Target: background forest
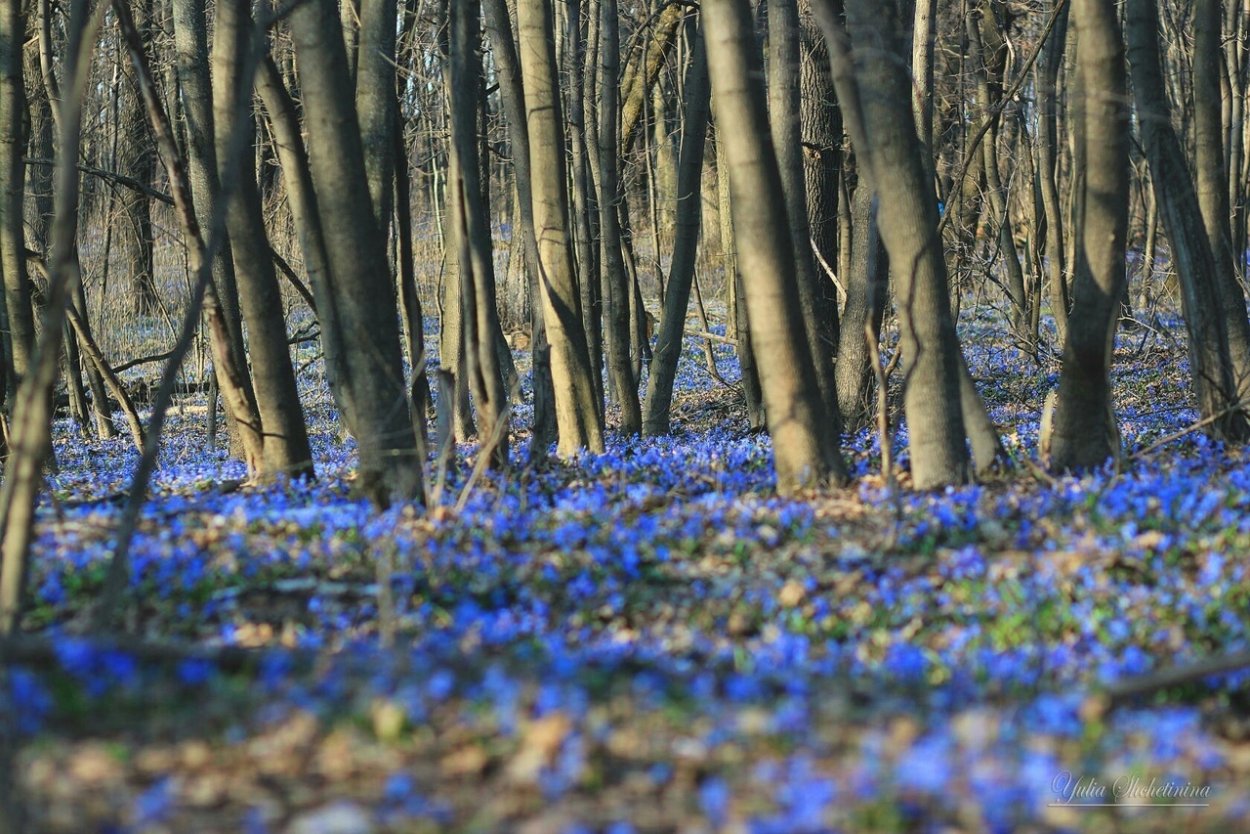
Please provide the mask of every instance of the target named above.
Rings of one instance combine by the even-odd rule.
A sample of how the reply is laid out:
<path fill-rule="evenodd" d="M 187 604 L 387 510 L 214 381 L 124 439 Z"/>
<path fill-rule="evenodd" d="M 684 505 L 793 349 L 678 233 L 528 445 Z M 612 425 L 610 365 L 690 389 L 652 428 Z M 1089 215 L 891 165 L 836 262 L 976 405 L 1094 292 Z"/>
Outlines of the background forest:
<path fill-rule="evenodd" d="M 1231 831 L 1250 816 L 1250 584 L 1250 320 L 1247 311 L 1249 0 L 0 0 L 0 834 L 33 831 L 1006 832 Z"/>

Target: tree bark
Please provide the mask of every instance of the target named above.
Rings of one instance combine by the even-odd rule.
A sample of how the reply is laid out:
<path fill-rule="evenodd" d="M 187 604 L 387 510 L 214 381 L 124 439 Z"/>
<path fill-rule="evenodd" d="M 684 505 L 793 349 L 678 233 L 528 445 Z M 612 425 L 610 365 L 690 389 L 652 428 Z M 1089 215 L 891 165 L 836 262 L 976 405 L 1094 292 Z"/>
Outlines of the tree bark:
<path fill-rule="evenodd" d="M 840 443 L 841 423 L 838 411 L 833 361 L 833 320 L 817 277 L 806 191 L 801 122 L 800 24 L 797 0 L 768 0 L 768 89 L 770 124 L 786 209 L 795 265 L 795 278 L 809 352 L 813 360 L 818 388 L 835 442 Z M 829 283 L 827 279 L 819 279 L 821 284 Z"/>
<path fill-rule="evenodd" d="M 1216 418 L 1212 429 L 1218 435 L 1240 440 L 1247 430 L 1244 407 L 1241 414 L 1225 413 L 1241 398 L 1229 346 L 1227 318 L 1220 314 L 1221 304 L 1214 276 L 1223 268 L 1216 262 L 1195 187 L 1185 164 L 1183 150 L 1172 123 L 1163 84 L 1158 37 L 1158 20 L 1154 0 L 1130 0 L 1126 7 L 1126 36 L 1142 142 L 1150 169 L 1150 180 L 1164 221 L 1182 291 L 1182 303 L 1187 327 L 1191 380 L 1202 417 Z"/>
<path fill-rule="evenodd" d="M 362 492 L 383 505 L 393 499 L 423 499 L 422 461 L 418 460 L 415 434 L 408 413 L 396 309 L 382 231 L 377 225 L 368 188 L 361 134 L 351 92 L 346 51 L 340 26 L 331 0 L 311 0 L 297 7 L 288 17 L 302 83 L 310 167 L 326 249 L 335 303 L 345 341 L 346 376 L 343 387 L 350 425 L 358 443 L 360 458 L 358 484 Z"/>
<path fill-rule="evenodd" d="M 630 360 L 630 278 L 624 259 L 620 220 L 620 206 L 624 196 L 618 152 L 620 48 L 619 31 L 619 5 L 617 0 L 602 0 L 600 27 L 600 74 L 601 92 L 599 136 L 600 188 L 600 232 L 602 244 L 607 325 L 605 342 L 609 374 L 614 396 L 622 411 L 622 435 L 636 434 L 643 430 L 642 416 L 633 369 Z"/>
<path fill-rule="evenodd" d="M 816 370 L 805 334 L 798 290 L 794 282 L 796 267 L 781 175 L 772 145 L 750 5 L 744 0 L 705 0 L 702 10 L 708 43 L 709 68 L 717 107 L 718 141 L 723 142 L 730 184 L 734 232 L 746 298 L 750 339 L 757 358 L 769 431 L 772 436 L 778 490 L 790 493 L 831 480 L 841 483 L 847 475 L 817 381 Z"/>
<path fill-rule="evenodd" d="M 840 3 L 821 0 L 819 18 L 834 56 L 834 77 L 860 164 L 865 165 L 880 202 L 879 226 L 896 280 L 901 349 L 907 363 L 903 392 L 913 483 L 918 490 L 967 481 L 969 466 L 961 393 L 961 358 L 950 305 L 946 267 L 938 231 L 937 200 L 922 160 L 911 108 L 910 80 L 900 39 L 901 19 L 896 2 L 876 3 L 860 0 L 848 4 L 846 15 L 854 54 L 847 56 L 847 40 L 841 25 Z"/>
<path fill-rule="evenodd" d="M 1072 15 L 1077 37 L 1076 58 L 1079 91 L 1073 103 L 1074 134 L 1078 152 L 1075 231 L 1078 236 L 1074 273 L 1075 303 L 1070 317 L 1053 423 L 1050 467 L 1057 471 L 1080 470 L 1099 466 L 1120 452 L 1110 391 L 1109 370 L 1114 335 L 1125 284 L 1125 248 L 1127 229 L 1129 170 L 1128 110 L 1123 48 L 1114 0 L 1073 0 Z"/>
<path fill-rule="evenodd" d="M 643 426 L 645 433 L 650 436 L 664 435 L 670 431 L 670 414 L 673 390 L 682 344 L 702 224 L 701 183 L 710 109 L 710 82 L 708 74 L 705 40 L 701 31 L 695 35 L 695 44 L 685 84 L 686 110 L 678 170 L 676 226 L 674 251 L 655 350 L 650 368 Z"/>
<path fill-rule="evenodd" d="M 31 298 L 30 282 L 25 261 L 25 236 L 23 222 L 25 183 L 25 167 L 24 163 L 26 98 L 22 67 L 22 44 L 25 38 L 25 22 L 20 2 L 6 2 L 0 12 L 0 271 L 3 275 L 4 295 L 10 338 L 8 356 L 17 379 L 24 377 L 29 370 L 35 341 L 35 320 Z"/>
<path fill-rule="evenodd" d="M 451 5 L 450 86 L 462 94 L 452 99 L 452 154 L 449 177 L 457 193 L 454 214 L 461 268 L 463 337 L 469 376 L 481 426 L 481 454 L 491 452 L 493 465 L 501 467 L 507 464 L 507 396 L 495 346 L 496 314 L 492 316 L 495 300 L 495 280 L 490 217 L 483 198 L 477 129 L 480 95 L 474 94 L 482 85 L 479 45 L 480 4 L 475 0 L 459 0 Z"/>
<path fill-rule="evenodd" d="M 234 262 L 240 302 L 247 327 L 257 409 L 261 421 L 262 463 L 258 474 L 268 477 L 280 475 L 307 477 L 314 475 L 312 456 L 287 341 L 281 294 L 265 229 L 260 193 L 256 178 L 254 153 L 247 153 L 240 162 L 235 189 L 224 209 Z M 250 46 L 252 25 L 249 0 L 217 0 L 212 54 L 214 127 L 218 181 L 225 179 L 224 165 L 236 130 L 244 131 L 250 147 L 256 134 L 251 105 L 252 91 L 250 80 L 242 77 Z"/>
<path fill-rule="evenodd" d="M 604 447 L 582 320 L 571 241 L 561 109 L 556 66 L 552 0 L 519 0 L 517 11 L 527 124 L 530 146 L 530 171 L 534 225 L 540 257 L 540 294 L 549 343 L 558 436 L 558 452 L 569 459 L 585 448 L 599 453 Z"/>

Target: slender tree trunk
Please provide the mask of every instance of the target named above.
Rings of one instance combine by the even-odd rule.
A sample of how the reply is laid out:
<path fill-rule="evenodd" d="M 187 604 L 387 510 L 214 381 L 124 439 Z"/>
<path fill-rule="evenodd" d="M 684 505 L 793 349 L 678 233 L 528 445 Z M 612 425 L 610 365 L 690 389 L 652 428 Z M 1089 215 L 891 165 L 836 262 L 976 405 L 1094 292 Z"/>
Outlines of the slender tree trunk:
<path fill-rule="evenodd" d="M 185 123 L 187 173 L 192 194 L 196 223 L 200 229 L 208 229 L 220 197 L 220 188 L 213 122 L 213 102 L 209 71 L 209 57 L 205 0 L 171 0 L 176 69 Z M 255 396 L 244 364 L 232 380 L 230 370 L 215 362 L 214 367 L 227 405 L 232 451 L 243 458 L 251 472 L 258 471 L 263 463 L 263 441 L 250 415 L 256 412 Z M 239 360 L 246 356 L 234 266 L 229 245 L 222 245 L 213 254 L 212 294 L 220 312 L 229 353 Z"/>
<path fill-rule="evenodd" d="M 1062 345 L 1065 339 L 1070 302 L 1066 278 L 1065 258 L 1067 229 L 1064 223 L 1059 188 L 1059 146 L 1057 120 L 1058 106 L 1058 80 L 1067 36 L 1069 5 L 1065 2 L 1053 12 L 1059 15 L 1040 57 L 1035 76 L 1038 99 L 1038 128 L 1036 142 L 1038 157 L 1038 177 L 1046 225 L 1045 253 L 1051 311 L 1056 324 L 1058 344 Z"/>
<path fill-rule="evenodd" d="M 532 372 L 535 396 L 532 426 L 531 457 L 546 454 L 546 449 L 556 440 L 556 416 L 554 412 L 554 390 L 550 372 L 545 319 L 540 298 L 539 277 L 542 271 L 536 231 L 530 172 L 531 160 L 529 130 L 526 120 L 525 91 L 517 45 L 506 0 L 483 0 L 504 113 L 508 126 L 522 244 L 530 305 Z"/>
<path fill-rule="evenodd" d="M 1193 65 L 1195 168 L 1198 199 L 1209 240 L 1215 242 L 1216 250 L 1232 254 L 1228 244 L 1219 241 L 1232 241 L 1229 229 L 1230 217 L 1223 127 L 1221 83 L 1222 66 L 1221 33 L 1221 0 L 1194 0 L 1194 28 Z"/>
<path fill-rule="evenodd" d="M 240 301 L 247 327 L 255 393 L 261 425 L 263 463 L 260 475 L 313 476 L 312 456 L 288 347 L 281 295 L 267 236 L 254 166 L 254 154 L 247 153 L 237 174 L 236 189 L 224 211 L 233 254 Z M 252 25 L 250 0 L 217 0 L 212 55 L 214 86 L 214 124 L 218 182 L 224 180 L 224 165 L 235 130 L 243 130 L 254 142 L 255 124 L 250 106 L 240 107 L 241 98 L 252 99 L 251 85 L 244 89 L 242 74 L 250 45 Z M 236 125 L 240 113 L 246 114 L 244 123 Z"/>
<path fill-rule="evenodd" d="M 304 265 L 315 301 L 326 373 L 332 394 L 346 422 L 350 422 L 347 402 L 342 396 L 348 372 L 344 355 L 344 337 L 336 309 L 327 260 L 326 247 L 298 116 L 280 71 L 270 55 L 262 57 L 257 76 L 257 89 L 267 113 L 275 148 L 284 177 L 287 200 L 303 255 Z"/>
<path fill-rule="evenodd" d="M 600 213 L 598 200 L 590 169 L 589 130 L 586 115 L 585 89 L 587 83 L 584 70 L 586 59 L 583 0 L 567 0 L 565 33 L 568 47 L 564 56 L 566 64 L 569 141 L 571 149 L 572 200 L 576 263 L 583 327 L 587 335 L 588 361 L 592 376 L 596 402 L 602 413 L 603 391 L 601 340 L 601 319 L 596 301 L 602 283 L 595 251 L 596 245 L 594 216 Z M 639 430 L 636 411 L 629 409 L 627 401 L 623 416 L 622 434 L 637 434 Z M 632 401 L 637 402 L 636 392 Z"/>
<path fill-rule="evenodd" d="M 834 334 L 833 320 L 817 277 L 806 191 L 801 124 L 800 24 L 797 0 L 769 0 L 768 14 L 769 40 L 768 88 L 771 131 L 785 200 L 796 270 L 795 275 L 809 353 L 813 359 L 819 391 L 835 442 L 840 444 L 841 424 L 837 403 L 833 361 Z"/>
<path fill-rule="evenodd" d="M 718 129 L 714 128 L 716 137 L 716 161 L 720 234 L 723 266 L 728 298 L 729 315 L 734 325 L 735 347 L 741 372 L 741 380 L 748 427 L 753 432 L 765 431 L 767 427 L 762 390 L 750 336 L 741 272 L 739 268 L 733 223 L 729 177 L 729 162 L 725 152 L 725 145 Z M 713 99 L 714 108 L 719 106 L 719 100 Z"/>
<path fill-rule="evenodd" d="M 674 252 L 655 351 L 650 368 L 643 426 L 646 434 L 652 436 L 667 434 L 670 429 L 670 411 L 677 366 L 680 355 L 691 288 L 695 277 L 696 258 L 702 222 L 701 182 L 710 108 L 710 83 L 708 75 L 705 41 L 701 31 L 694 35 L 695 44 L 685 84 L 686 110 L 678 170 L 676 223 Z"/>
<path fill-rule="evenodd" d="M 572 457 L 585 448 L 599 453 L 604 447 L 583 326 L 571 245 L 561 109 L 556 66 L 552 0 L 518 0 L 518 15 L 520 63 L 525 80 L 524 91 L 530 150 L 530 176 L 532 184 L 533 220 L 538 243 L 541 271 L 539 277 L 543 311 L 551 351 L 550 356 L 561 457 Z"/>
<path fill-rule="evenodd" d="M 1126 34 L 1140 129 L 1157 205 L 1161 209 L 1182 291 L 1182 302 L 1189 338 L 1189 356 L 1192 382 L 1202 417 L 1217 418 L 1212 429 L 1220 435 L 1239 440 L 1247 430 L 1244 408 L 1241 414 L 1225 414 L 1241 397 L 1229 346 L 1227 317 L 1220 314 L 1221 304 L 1214 277 L 1221 271 L 1203 221 L 1199 198 L 1186 166 L 1180 142 L 1173 127 L 1163 85 L 1161 60 L 1158 42 L 1158 16 L 1153 0 L 1130 0 L 1126 7 Z"/>
<path fill-rule="evenodd" d="M 154 274 L 153 247 L 153 230 L 149 197 L 137 189 L 122 189 L 119 195 L 120 223 L 118 241 L 125 272 L 129 276 L 134 311 L 139 315 L 152 315 L 158 308 Z M 145 186 L 151 185 L 155 172 L 155 162 L 147 129 L 142 99 L 131 71 L 126 74 L 126 81 L 119 93 L 119 122 L 116 128 L 119 133 L 116 164 L 118 172 Z M 152 0 L 144 0 L 135 6 L 135 21 L 143 38 L 146 52 L 151 50 Z"/>
<path fill-rule="evenodd" d="M 618 155 L 619 141 L 618 130 L 620 49 L 619 32 L 619 8 L 617 0 L 602 0 L 600 26 L 600 75 L 601 91 L 599 137 L 600 185 L 600 231 L 603 257 L 605 297 L 607 308 L 606 346 L 609 375 L 614 397 L 622 410 L 622 434 L 638 434 L 642 429 L 642 418 L 633 369 L 630 363 L 630 279 L 623 256 L 620 221 L 620 207 L 624 194 Z"/>
<path fill-rule="evenodd" d="M 491 449 L 495 466 L 504 466 L 507 461 L 506 393 L 494 341 L 497 318 L 490 315 L 495 304 L 493 250 L 489 215 L 483 197 L 477 128 L 479 95 L 468 95 L 482 85 L 479 45 L 480 4 L 474 0 L 460 0 L 451 5 L 450 88 L 463 94 L 452 100 L 452 152 L 450 179 L 457 194 L 454 214 L 461 268 L 463 332 L 469 375 L 467 382 L 473 391 L 481 426 L 482 451 Z"/>
<path fill-rule="evenodd" d="M 17 380 L 28 374 L 35 340 L 35 320 L 32 306 L 30 282 L 25 261 L 25 235 L 23 225 L 25 181 L 24 149 L 26 145 L 25 122 L 26 101 L 22 62 L 22 45 L 25 38 L 25 25 L 20 2 L 5 2 L 0 10 L 0 271 L 3 275 L 4 298 L 11 337 L 9 357 Z"/>

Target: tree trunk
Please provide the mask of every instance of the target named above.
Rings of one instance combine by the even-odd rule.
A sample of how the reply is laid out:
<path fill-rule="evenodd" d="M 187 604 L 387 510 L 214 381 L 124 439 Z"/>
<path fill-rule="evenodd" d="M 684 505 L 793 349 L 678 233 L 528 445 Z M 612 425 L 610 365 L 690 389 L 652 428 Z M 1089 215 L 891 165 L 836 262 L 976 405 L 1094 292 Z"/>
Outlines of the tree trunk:
<path fill-rule="evenodd" d="M 225 218 L 232 249 L 240 301 L 247 326 L 256 400 L 261 426 L 263 463 L 258 474 L 271 477 L 282 474 L 305 477 L 314 475 L 312 457 L 286 336 L 281 294 L 268 241 L 252 153 L 246 153 L 236 174 L 236 189 L 225 207 Z M 214 127 L 219 182 L 225 179 L 224 165 L 236 130 L 245 131 L 250 148 L 256 132 L 251 105 L 251 79 L 242 77 L 250 46 L 252 24 L 249 0 L 217 0 L 212 54 Z"/>
<path fill-rule="evenodd" d="M 177 75 L 185 124 L 186 144 L 186 169 L 193 200 L 196 224 L 200 230 L 209 230 L 221 192 L 214 132 L 205 0 L 171 0 Z M 213 363 L 230 417 L 231 451 L 243 458 L 250 472 L 258 471 L 263 462 L 263 440 L 248 416 L 256 412 L 255 396 L 243 364 L 233 373 L 219 363 Z M 235 273 L 229 246 L 223 244 L 212 253 L 212 292 L 221 316 L 226 344 L 221 347 L 239 360 L 246 356 Z"/>
<path fill-rule="evenodd" d="M 539 277 L 542 271 L 535 225 L 532 191 L 529 131 L 526 121 L 525 92 L 517 46 L 506 0 L 484 0 L 484 7 L 500 91 L 500 97 L 508 127 L 512 161 L 517 193 L 517 213 L 520 219 L 520 237 L 524 258 L 527 292 L 530 297 L 531 352 L 534 395 L 534 412 L 532 424 L 531 458 L 546 454 L 546 450 L 556 439 L 555 395 L 550 372 L 548 343 L 543 309 L 540 298 Z"/>
<path fill-rule="evenodd" d="M 395 69 L 397 0 L 359 0 L 360 22 L 358 56 L 355 69 L 355 99 L 359 120 L 368 186 L 376 221 L 384 242 L 388 237 L 393 199 L 394 150 L 391 135 L 395 128 L 396 102 L 396 84 Z"/>
<path fill-rule="evenodd" d="M 1110 391 L 1109 370 L 1114 334 L 1125 284 L 1125 252 L 1129 183 L 1128 112 L 1123 48 L 1114 0 L 1074 0 L 1072 14 L 1077 37 L 1076 58 L 1079 88 L 1072 106 L 1078 165 L 1073 172 L 1077 182 L 1075 214 L 1078 239 L 1074 267 L 1074 306 L 1070 317 L 1050 442 L 1051 468 L 1059 472 L 1097 467 L 1120 452 Z"/>
<path fill-rule="evenodd" d="M 297 7 L 288 17 L 302 84 L 310 167 L 332 280 L 334 301 L 345 341 L 344 397 L 352 430 L 358 441 L 360 459 L 358 484 L 362 492 L 382 504 L 391 498 L 423 500 L 421 469 L 413 427 L 405 404 L 408 399 L 403 371 L 396 310 L 382 232 L 377 225 L 369 193 L 359 125 L 351 94 L 346 52 L 339 23 L 330 0 L 313 0 Z"/>
<path fill-rule="evenodd" d="M 450 6 L 450 68 L 451 88 L 462 93 L 452 99 L 452 150 L 449 178 L 457 195 L 453 214 L 461 267 L 463 340 L 469 376 L 466 381 L 473 392 L 481 425 L 481 453 L 491 452 L 493 464 L 501 467 L 507 463 L 507 396 L 495 346 L 496 315 L 491 316 L 495 304 L 493 248 L 489 214 L 483 198 L 477 129 L 480 96 L 474 93 L 482 87 L 479 47 L 480 4 L 475 0 L 459 0 Z"/>
<path fill-rule="evenodd" d="M 769 40 L 768 89 L 771 132 L 785 201 L 796 271 L 795 277 L 809 352 L 813 360 L 818 388 L 835 442 L 840 443 L 841 423 L 837 405 L 833 360 L 834 333 L 833 322 L 821 285 L 829 283 L 827 279 L 818 279 L 806 195 L 803 137 L 801 127 L 800 23 L 797 0 L 769 0 L 768 15 Z"/>
<path fill-rule="evenodd" d="M 601 91 L 599 137 L 600 187 L 600 232 L 602 244 L 607 325 L 605 342 L 609 375 L 614 397 L 622 411 L 622 435 L 637 434 L 642 430 L 642 417 L 633 369 L 630 362 L 630 276 L 626 268 L 621 238 L 620 207 L 624 194 L 618 154 L 619 80 L 620 68 L 619 9 L 617 0 L 602 0 L 600 27 L 600 77 Z"/>
<path fill-rule="evenodd" d="M 16 378 L 13 383 L 27 374 L 35 341 L 35 320 L 32 305 L 30 283 L 25 260 L 25 236 L 23 222 L 25 179 L 24 151 L 26 99 L 22 63 L 22 44 L 25 39 L 25 25 L 20 2 L 6 2 L 0 12 L 0 271 L 3 275 L 4 297 L 10 335 L 9 356 Z"/>
<path fill-rule="evenodd" d="M 847 477 L 829 415 L 825 410 L 802 318 L 796 275 L 794 250 L 781 174 L 771 145 L 762 76 L 750 9 L 746 0 L 705 0 L 702 10 L 708 43 L 709 68 L 717 106 L 718 141 L 723 143 L 730 185 L 734 232 L 746 299 L 750 338 L 759 365 L 766 416 L 773 443 L 778 489 L 787 494 L 831 480 L 841 482 Z"/>
<path fill-rule="evenodd" d="M 859 163 L 866 166 L 880 203 L 879 226 L 896 280 L 901 349 L 907 363 L 903 393 L 914 487 L 922 490 L 967 481 L 969 464 L 961 396 L 961 358 L 950 306 L 946 267 L 938 231 L 937 199 L 924 165 L 911 109 L 910 82 L 900 38 L 901 20 L 897 3 L 850 2 L 847 17 L 854 49 L 852 66 L 848 60 L 837 2 L 824 1 L 818 9 L 835 60 L 834 75 Z"/>
<path fill-rule="evenodd" d="M 818 315 L 832 360 L 840 338 L 839 317 L 839 299 L 833 277 L 838 277 L 839 245 L 838 229 L 843 127 L 833 85 L 827 47 L 812 17 L 809 3 L 803 3 L 801 21 L 801 94 L 800 111 L 802 152 L 810 242 L 816 261 L 814 265 Z"/>
<path fill-rule="evenodd" d="M 1067 230 L 1063 221 L 1063 211 L 1059 191 L 1059 146 L 1057 123 L 1058 101 L 1058 76 L 1062 63 L 1068 25 L 1069 5 L 1065 2 L 1052 13 L 1059 15 L 1041 54 L 1035 77 L 1038 100 L 1038 128 L 1035 142 L 1038 155 L 1038 177 L 1046 224 L 1045 252 L 1051 310 L 1056 325 L 1058 342 L 1061 346 L 1065 340 L 1070 301 L 1066 279 L 1065 255 Z"/>
<path fill-rule="evenodd" d="M 138 189 L 124 188 L 119 193 L 120 220 L 118 242 L 125 274 L 129 277 L 134 312 L 139 315 L 152 315 L 158 308 L 153 259 L 153 230 L 149 196 Z M 130 178 L 141 185 L 150 187 L 155 173 L 155 159 L 151 149 L 142 100 L 132 70 L 126 73 L 126 81 L 119 93 L 119 116 L 116 166 L 119 173 Z M 135 19 L 147 52 L 151 49 L 152 0 L 144 0 L 135 6 Z"/>
<path fill-rule="evenodd" d="M 1241 396 L 1229 346 L 1227 317 L 1220 315 L 1221 303 L 1215 282 L 1216 274 L 1228 266 L 1217 264 L 1193 182 L 1186 167 L 1182 148 L 1171 121 L 1169 107 L 1164 91 L 1158 39 L 1158 20 L 1154 0 L 1130 0 L 1126 8 L 1126 36 L 1142 141 L 1150 169 L 1150 180 L 1164 221 L 1182 291 L 1182 302 L 1188 333 L 1191 380 L 1202 417 L 1211 419 L 1225 413 Z M 1238 440 L 1246 431 L 1245 408 L 1241 414 L 1226 414 L 1212 425 L 1216 434 Z M 1149 270 L 1153 265 L 1146 262 L 1144 269 Z"/>
<path fill-rule="evenodd" d="M 754 432 L 765 431 L 767 426 L 760 380 L 750 337 L 741 272 L 739 268 L 732 214 L 728 159 L 725 153 L 725 146 L 718 130 L 714 128 L 716 139 L 716 158 L 718 206 L 723 267 L 728 299 L 728 314 L 734 326 L 735 348 L 740 368 L 744 402 L 749 430 Z M 719 101 L 714 99 L 713 106 L 719 108 Z"/>
<path fill-rule="evenodd" d="M 670 412 L 677 367 L 681 351 L 690 293 L 695 275 L 696 260 L 702 223 L 701 182 L 710 109 L 710 86 L 704 37 L 700 30 L 694 35 L 695 43 L 685 84 L 686 110 L 678 170 L 676 225 L 674 251 L 656 346 L 650 369 L 643 425 L 645 433 L 650 436 L 664 435 L 670 431 Z"/>
<path fill-rule="evenodd" d="M 847 298 L 842 315 L 836 370 L 839 409 L 845 432 L 857 431 L 869 424 L 876 399 L 873 395 L 875 375 L 870 360 L 867 339 L 878 340 L 887 299 L 888 259 L 881 241 L 877 223 L 877 208 L 866 173 L 861 170 L 858 183 L 851 200 L 852 226 L 850 268 L 842 275 Z"/>
<path fill-rule="evenodd" d="M 530 173 L 535 233 L 538 241 L 540 268 L 540 294 L 549 343 L 560 456 L 570 458 L 585 448 L 599 453 L 604 447 L 582 320 L 571 241 L 561 109 L 557 75 L 552 0 L 519 0 L 517 10 L 528 134 L 530 141 Z"/>

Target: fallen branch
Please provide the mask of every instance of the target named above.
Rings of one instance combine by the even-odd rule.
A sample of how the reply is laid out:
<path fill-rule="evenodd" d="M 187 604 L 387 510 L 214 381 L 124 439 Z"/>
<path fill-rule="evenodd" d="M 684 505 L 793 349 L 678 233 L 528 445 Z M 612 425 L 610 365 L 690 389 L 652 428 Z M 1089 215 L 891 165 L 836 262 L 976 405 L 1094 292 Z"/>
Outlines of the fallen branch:
<path fill-rule="evenodd" d="M 1127 679 L 1111 685 L 1103 694 L 1106 700 L 1105 707 L 1109 710 L 1121 705 L 1128 701 L 1169 688 L 1195 682 L 1207 677 L 1250 668 L 1250 649 L 1199 660 L 1187 665 L 1169 667 L 1137 677 Z"/>

